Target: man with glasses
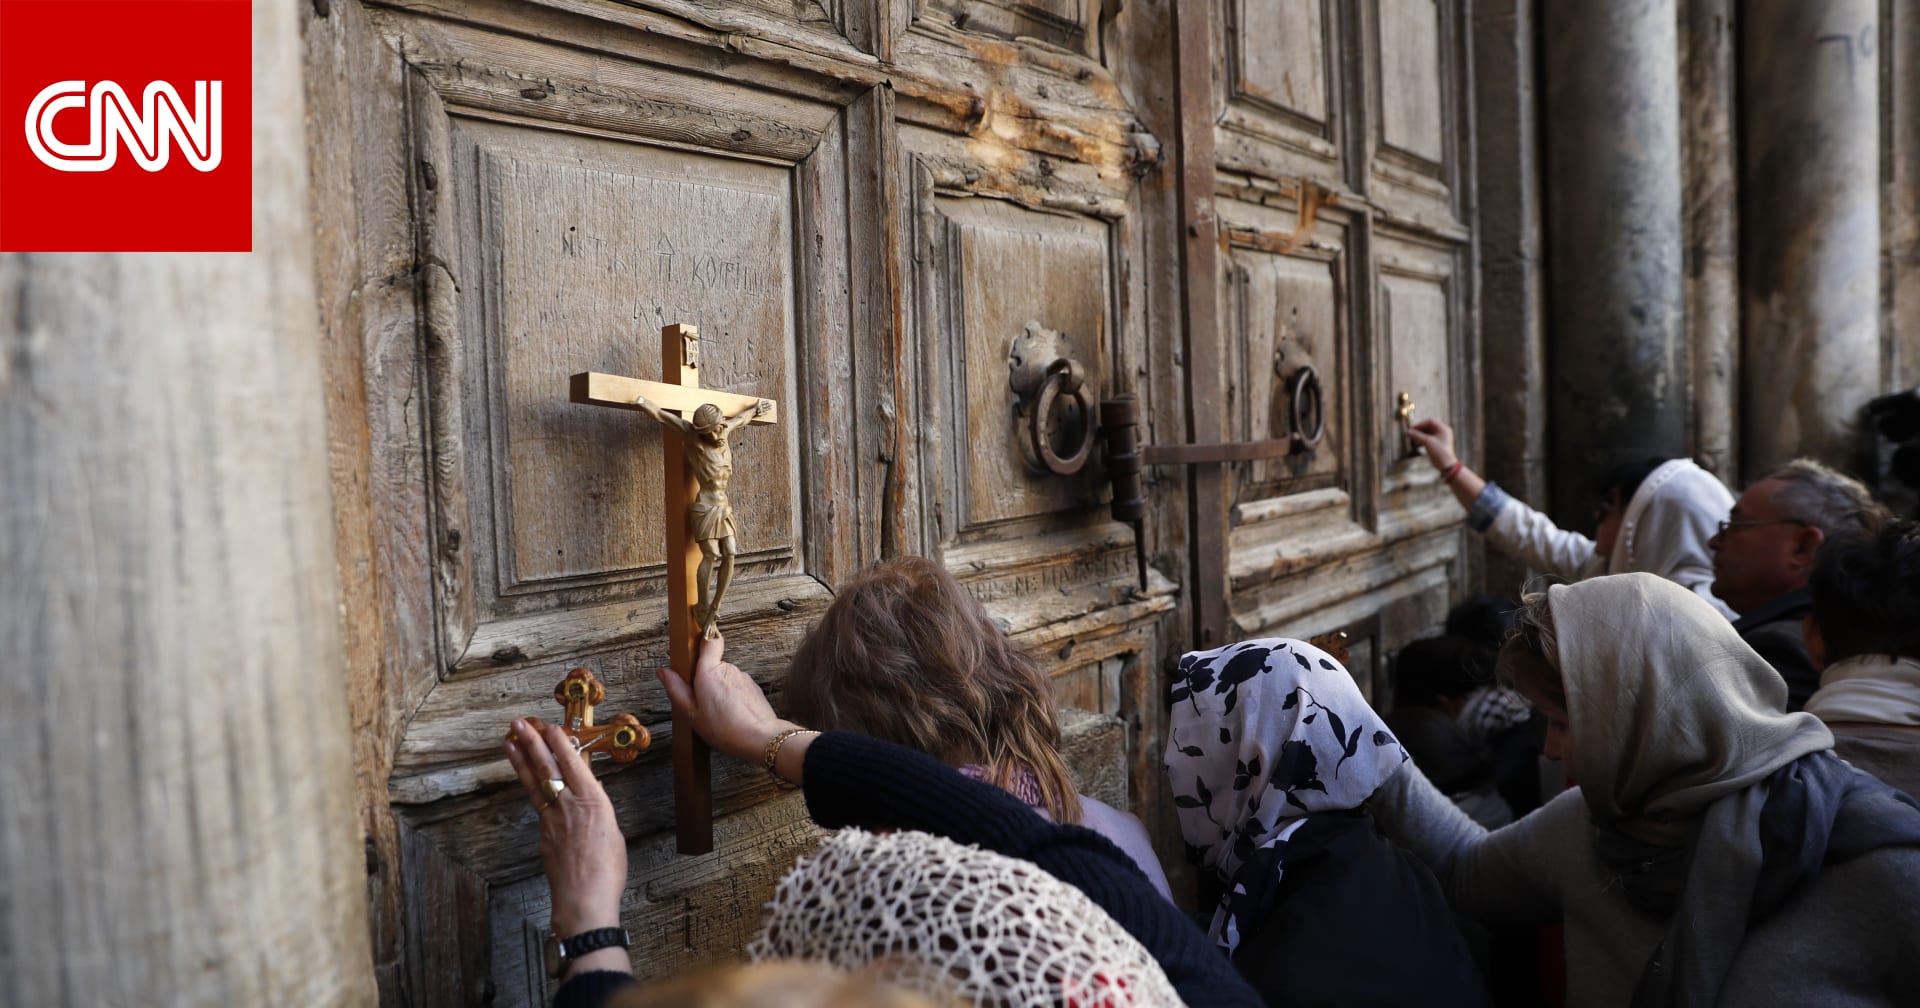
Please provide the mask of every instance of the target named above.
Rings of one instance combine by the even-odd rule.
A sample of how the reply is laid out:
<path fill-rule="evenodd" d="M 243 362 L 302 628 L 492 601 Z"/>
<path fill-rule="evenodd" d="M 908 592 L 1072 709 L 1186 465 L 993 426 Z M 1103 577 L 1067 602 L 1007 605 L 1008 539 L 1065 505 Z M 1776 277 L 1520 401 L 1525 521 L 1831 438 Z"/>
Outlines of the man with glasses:
<path fill-rule="evenodd" d="M 1739 616 L 1734 625 L 1745 641 L 1772 664 L 1788 683 L 1788 711 L 1799 711 L 1819 684 L 1819 675 L 1809 658 L 1800 627 L 1812 607 L 1807 585 L 1819 545 L 1829 535 L 1862 528 L 1881 509 L 1861 483 L 1813 460 L 1797 459 L 1770 472 L 1743 492 L 1708 544 L 1714 555 L 1712 591 Z"/>

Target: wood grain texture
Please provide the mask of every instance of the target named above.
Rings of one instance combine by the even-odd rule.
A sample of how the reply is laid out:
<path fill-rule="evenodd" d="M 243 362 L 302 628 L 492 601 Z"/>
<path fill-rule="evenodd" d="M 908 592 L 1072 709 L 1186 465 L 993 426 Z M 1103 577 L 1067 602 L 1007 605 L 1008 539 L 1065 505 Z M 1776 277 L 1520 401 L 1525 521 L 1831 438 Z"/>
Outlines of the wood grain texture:
<path fill-rule="evenodd" d="M 1293 255 L 1277 255 L 1236 245 L 1228 251 L 1230 267 L 1225 293 L 1229 300 L 1228 323 L 1233 329 L 1238 350 L 1230 380 L 1239 439 L 1287 438 L 1293 432 L 1290 382 L 1301 368 L 1313 367 L 1321 388 L 1322 436 L 1310 450 L 1240 468 L 1242 500 L 1268 492 L 1299 492 L 1343 484 L 1352 467 L 1349 407 L 1355 375 L 1348 337 L 1350 263 L 1343 254 L 1346 226 L 1335 219 L 1316 224 L 1312 247 Z"/>
<path fill-rule="evenodd" d="M 325 355 L 329 447 L 344 664 L 354 751 L 355 782 L 366 846 L 369 930 L 382 1008 L 401 1008 L 404 921 L 400 846 L 386 787 L 393 752 L 408 709 L 409 677 L 384 675 L 387 669 L 433 669 L 433 637 L 411 613 L 430 612 L 429 584 L 394 579 L 394 549 L 404 549 L 409 537 L 391 535 L 395 525 L 424 528 L 425 504 L 384 495 L 425 491 L 416 481 L 393 482 L 390 470 L 377 466 L 374 446 L 389 437 L 397 416 L 404 423 L 414 367 L 411 338 L 404 358 L 392 352 L 392 340 L 366 339 L 367 329 L 394 315 L 411 316 L 412 289 L 404 280 L 411 262 L 406 236 L 408 204 L 404 173 L 381 172 L 363 161 L 369 151 L 353 141 L 357 131 L 399 113 L 400 101 L 367 101 L 370 93 L 399 94 L 399 65 L 384 44 L 367 35 L 360 6 L 343 3 L 330 18 L 308 20 L 305 31 L 309 161 L 312 171 L 315 284 Z"/>
<path fill-rule="evenodd" d="M 754 407 L 761 401 L 758 397 L 655 382 L 618 375 L 583 372 L 571 376 L 569 382 L 569 400 L 574 403 L 596 405 L 639 412 L 634 398 L 644 395 L 659 408 L 690 414 L 702 404 L 713 403 L 729 416 Z M 765 414 L 752 417 L 748 424 L 771 424 L 777 422 L 777 402 Z"/>
<path fill-rule="evenodd" d="M 662 523 L 666 541 L 668 649 L 671 667 L 692 682 L 694 678 L 694 657 L 703 628 L 694 617 L 693 608 L 701 590 L 697 580 L 703 551 L 691 533 L 692 505 L 701 487 L 688 461 L 689 447 L 686 437 L 664 433 L 661 482 L 665 495 Z M 676 826 L 676 849 L 683 855 L 705 854 L 713 850 L 712 817 L 711 750 L 694 731 L 688 711 L 677 707 L 672 711 L 673 790 Z M 701 384 L 700 362 L 687 344 L 697 339 L 697 331 L 680 324 L 669 324 L 660 331 L 663 382 L 697 390 Z"/>
<path fill-rule="evenodd" d="M 252 254 L 0 256 L 0 455 L 6 470 L 0 485 L 0 730 L 10 749 L 0 775 L 0 1001 L 7 1004 L 364 1005 L 375 1000 L 342 659 L 331 515 L 325 409 L 315 297 L 297 10 L 293 5 L 263 5 L 254 13 L 254 101 L 284 112 L 254 122 Z"/>

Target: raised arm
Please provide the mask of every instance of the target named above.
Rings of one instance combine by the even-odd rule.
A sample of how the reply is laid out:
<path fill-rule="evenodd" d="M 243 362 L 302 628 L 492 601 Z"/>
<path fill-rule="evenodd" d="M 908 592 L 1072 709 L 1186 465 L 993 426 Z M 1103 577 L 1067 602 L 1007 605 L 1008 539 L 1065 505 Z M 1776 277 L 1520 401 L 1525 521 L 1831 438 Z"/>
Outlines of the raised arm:
<path fill-rule="evenodd" d="M 1587 843 L 1585 807 L 1577 791 L 1564 792 L 1545 807 L 1491 833 L 1466 816 L 1451 800 L 1437 790 L 1414 764 L 1409 761 L 1371 796 L 1367 804 L 1381 830 L 1398 845 L 1412 852 L 1434 873 L 1457 911 L 1493 923 L 1544 923 L 1556 919 L 1562 908 L 1556 882 L 1565 861 L 1578 861 L 1577 845 Z"/>
<path fill-rule="evenodd" d="M 1512 498 L 1461 462 L 1454 451 L 1454 432 L 1445 422 L 1430 417 L 1412 425 L 1407 434 L 1420 446 L 1457 501 L 1469 512 L 1469 525 L 1486 535 L 1493 546 L 1538 570 L 1575 580 L 1601 572 L 1605 558 L 1596 558 L 1593 540 L 1557 527 L 1545 515 Z"/>
<path fill-rule="evenodd" d="M 811 733 L 777 717 L 756 684 L 743 671 L 723 661 L 720 641 L 703 643 L 691 683 L 669 668 L 659 674 L 676 708 L 685 711 L 701 736 L 720 752 L 761 766 L 772 753 L 774 775 L 804 787 L 810 815 L 821 826 L 916 829 L 1027 860 L 1085 893 L 1152 953 L 1188 1005 L 1259 1005 L 1259 999 L 1197 928 L 1154 888 L 1130 857 L 1106 838 L 1084 827 L 1052 823 L 1000 788 L 968 778 L 920 751 L 846 732 Z"/>
<path fill-rule="evenodd" d="M 729 436 L 737 429 L 770 412 L 774 406 L 770 400 L 760 399 L 752 407 L 744 408 L 738 413 L 724 421 L 723 434 Z"/>
<path fill-rule="evenodd" d="M 1461 506 L 1470 510 L 1486 485 L 1484 478 L 1460 462 L 1454 450 L 1454 435 L 1452 429 L 1443 421 L 1430 417 L 1412 425 L 1408 432 L 1409 437 L 1421 446 L 1430 464 L 1438 471 Z"/>
<path fill-rule="evenodd" d="M 642 395 L 634 397 L 633 404 L 651 418 L 683 435 L 692 433 L 693 429 L 689 422 L 676 414 L 661 409 Z"/>

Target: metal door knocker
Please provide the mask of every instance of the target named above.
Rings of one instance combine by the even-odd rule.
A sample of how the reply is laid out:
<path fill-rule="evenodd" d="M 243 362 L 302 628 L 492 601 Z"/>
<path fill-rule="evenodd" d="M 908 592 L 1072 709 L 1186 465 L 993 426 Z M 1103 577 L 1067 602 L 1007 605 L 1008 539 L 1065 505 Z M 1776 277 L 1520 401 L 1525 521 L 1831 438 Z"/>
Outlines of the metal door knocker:
<path fill-rule="evenodd" d="M 1315 369 L 1311 365 L 1298 368 L 1288 382 L 1291 452 L 1295 454 L 1308 453 L 1323 439 L 1325 424 L 1323 389 Z"/>
<path fill-rule="evenodd" d="M 1081 470 L 1092 452 L 1097 428 L 1083 364 L 1065 355 L 1063 334 L 1029 320 L 1022 335 L 1014 337 L 1009 354 L 1010 385 L 1017 398 L 1017 420 L 1027 428 L 1022 448 L 1028 464 L 1037 471 L 1073 476 Z"/>

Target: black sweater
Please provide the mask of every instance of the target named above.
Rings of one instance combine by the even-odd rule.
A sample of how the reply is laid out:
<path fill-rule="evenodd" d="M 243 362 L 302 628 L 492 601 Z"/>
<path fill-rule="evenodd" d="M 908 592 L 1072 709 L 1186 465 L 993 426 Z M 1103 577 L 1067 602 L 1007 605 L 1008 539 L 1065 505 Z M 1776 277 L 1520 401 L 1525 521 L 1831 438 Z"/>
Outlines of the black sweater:
<path fill-rule="evenodd" d="M 1051 823 L 998 787 L 968 778 L 917 750 L 837 730 L 814 739 L 805 756 L 805 792 L 810 816 L 822 827 L 833 829 L 851 826 L 919 830 L 1029 861 L 1084 892 L 1154 956 L 1183 1000 L 1193 1008 L 1233 1005 L 1258 1006 L 1261 998 L 1237 975 L 1229 962 L 1179 910 L 1162 898 L 1126 854 L 1101 835 L 1083 827 Z M 587 973 L 576 976 L 556 993 L 555 1008 L 584 1008 L 596 1005 L 625 982 L 623 974 Z"/>

